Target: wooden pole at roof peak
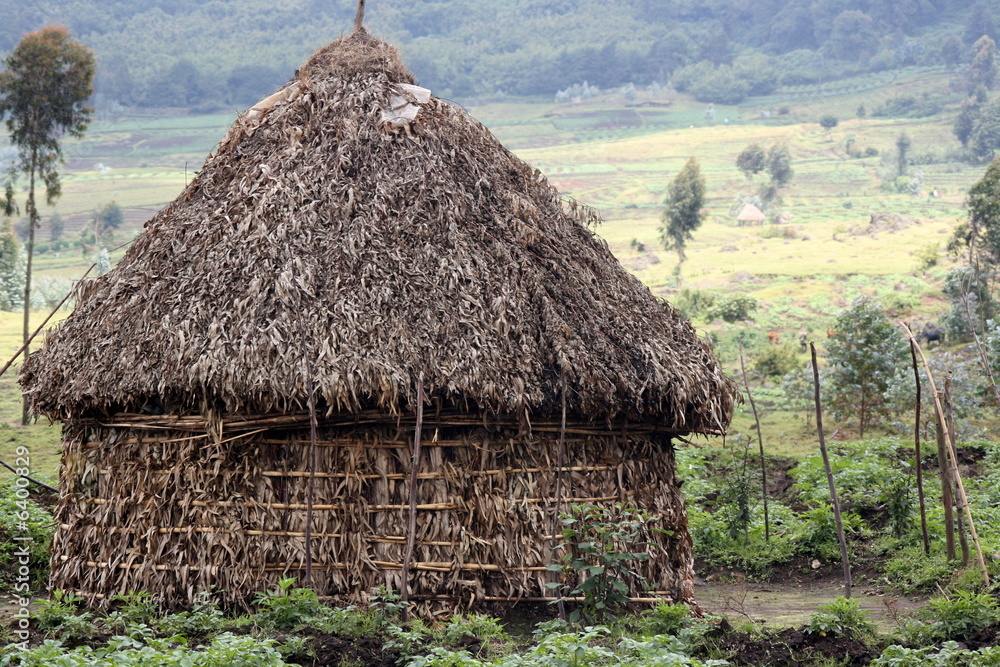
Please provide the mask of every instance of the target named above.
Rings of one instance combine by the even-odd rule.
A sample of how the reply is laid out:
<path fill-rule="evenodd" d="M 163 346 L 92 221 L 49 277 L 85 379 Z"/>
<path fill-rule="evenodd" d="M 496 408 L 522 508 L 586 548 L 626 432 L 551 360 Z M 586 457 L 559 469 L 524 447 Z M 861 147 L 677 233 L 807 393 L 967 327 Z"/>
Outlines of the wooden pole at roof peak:
<path fill-rule="evenodd" d="M 355 32 L 359 31 L 363 29 L 364 12 L 365 4 L 365 0 L 358 0 L 358 4 L 357 9 L 355 20 L 354 29 Z"/>

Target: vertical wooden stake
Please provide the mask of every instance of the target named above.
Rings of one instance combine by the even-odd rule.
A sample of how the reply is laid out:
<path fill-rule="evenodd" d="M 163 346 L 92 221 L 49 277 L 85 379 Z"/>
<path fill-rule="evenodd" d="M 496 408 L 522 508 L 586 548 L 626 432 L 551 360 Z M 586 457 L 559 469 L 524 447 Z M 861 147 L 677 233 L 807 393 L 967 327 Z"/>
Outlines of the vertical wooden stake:
<path fill-rule="evenodd" d="M 766 466 L 764 450 L 762 439 L 761 425 L 755 401 L 749 386 L 745 367 L 742 342 L 739 347 L 741 368 L 745 388 L 751 405 L 756 427 L 759 449 L 759 456 L 761 475 L 762 498 L 764 515 L 765 537 L 765 541 L 769 541 L 769 513 L 767 489 L 767 483 Z"/>
<path fill-rule="evenodd" d="M 421 436 L 423 417 L 424 389 L 424 375 L 421 370 L 418 378 L 417 391 L 416 424 L 414 435 L 409 486 L 409 504 L 407 537 L 402 567 L 402 587 L 401 596 L 404 606 L 402 614 L 404 622 L 408 620 L 409 586 L 409 574 L 416 534 L 416 509 L 418 497 L 417 488 L 421 449 Z"/>
<path fill-rule="evenodd" d="M 957 465 L 957 450 L 955 444 L 955 431 L 950 392 L 951 388 L 951 377 L 949 372 L 945 380 L 944 400 L 943 405 L 950 438 L 947 444 L 951 454 L 950 458 L 955 464 L 948 467 L 957 489 L 960 474 Z M 961 497 L 956 507 L 957 511 L 957 520 L 956 524 L 962 556 L 961 561 L 963 567 L 968 566 L 970 558 L 969 545 L 963 518 L 963 507 Z"/>
<path fill-rule="evenodd" d="M 303 355 L 303 363 L 306 387 L 308 392 L 307 402 L 310 418 L 310 445 L 307 455 L 307 468 L 306 521 L 304 535 L 305 559 L 305 587 L 312 587 L 312 531 L 317 439 L 317 422 L 315 402 L 315 389 L 311 366 L 308 356 L 306 335 L 303 323 L 300 318 L 297 323 Z"/>
<path fill-rule="evenodd" d="M 559 438 L 557 446 L 557 457 L 555 503 L 551 534 L 551 550 L 554 558 L 557 544 L 557 536 L 559 531 L 562 491 L 563 468 L 565 463 L 566 400 L 566 378 L 564 370 L 561 377 L 561 424 Z M 557 587 L 557 603 L 559 618 L 563 621 L 567 620 L 565 605 L 561 589 Z"/>
<path fill-rule="evenodd" d="M 307 384 L 309 388 L 308 407 L 310 415 L 310 446 L 308 456 L 307 510 L 305 532 L 306 578 L 307 586 L 312 587 L 312 535 L 313 513 L 315 479 L 317 456 L 317 420 L 315 398 L 315 387 L 310 368 L 307 378 Z"/>
<path fill-rule="evenodd" d="M 940 480 L 942 489 L 942 501 L 944 513 L 946 540 L 946 559 L 953 562 L 956 558 L 955 537 L 954 502 L 952 484 L 952 478 L 947 440 L 943 417 L 939 413 L 937 417 L 936 434 Z M 940 405 L 940 395 L 936 392 L 935 398 L 936 404 Z"/>
<path fill-rule="evenodd" d="M 843 566 L 843 574 L 845 589 L 845 598 L 851 598 L 851 573 L 849 557 L 840 508 L 839 502 L 836 492 L 833 475 L 825 442 L 825 436 L 823 430 L 819 375 L 815 343 L 810 342 L 811 356 L 814 378 L 814 393 L 818 434 L 821 452 L 824 463 L 835 520 L 837 527 Z"/>
<path fill-rule="evenodd" d="M 926 516 L 926 508 L 922 475 L 922 462 L 920 442 L 921 424 L 921 384 L 915 349 L 911 342 L 910 349 L 916 389 L 915 424 L 915 469 L 922 536 L 925 555 L 929 553 L 930 547 Z"/>

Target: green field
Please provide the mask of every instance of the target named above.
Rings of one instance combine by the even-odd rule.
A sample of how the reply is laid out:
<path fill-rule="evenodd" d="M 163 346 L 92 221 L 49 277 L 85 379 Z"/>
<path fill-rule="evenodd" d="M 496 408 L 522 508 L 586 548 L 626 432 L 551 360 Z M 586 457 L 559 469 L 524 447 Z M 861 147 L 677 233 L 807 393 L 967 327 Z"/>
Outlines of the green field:
<path fill-rule="evenodd" d="M 674 255 L 660 249 L 658 227 L 666 186 L 690 156 L 697 156 L 708 183 L 708 218 L 688 246 L 683 288 L 747 293 L 761 302 L 754 321 L 735 324 L 696 322 L 698 328 L 726 339 L 741 331 L 772 332 L 791 343 L 802 330 L 821 343 L 831 320 L 855 295 L 870 294 L 889 300 L 904 294 L 901 317 L 932 320 L 944 309 L 939 283 L 950 262 L 943 252 L 953 227 L 963 218 L 965 193 L 986 168 L 948 160 L 947 152 L 960 148 L 950 129 L 962 95 L 949 91 L 949 73 L 925 68 L 867 75 L 830 84 L 794 87 L 732 107 L 716 106 L 714 119 L 706 118 L 706 106 L 671 91 L 640 91 L 631 100 L 612 92 L 596 99 L 562 104 L 546 101 L 502 101 L 468 104 L 468 111 L 522 158 L 543 171 L 564 194 L 599 210 L 605 222 L 598 230 L 624 265 L 660 296 L 675 297 Z M 55 210 L 67 221 L 66 238 L 73 240 L 96 208 L 114 200 L 125 209 L 127 223 L 115 242 L 131 239 L 149 217 L 179 194 L 226 131 L 236 114 L 192 115 L 174 112 L 97 119 L 83 140 L 67 142 L 64 193 Z M 787 224 L 738 227 L 731 211 L 735 196 L 755 189 L 734 166 L 737 153 L 750 143 L 789 145 L 795 177 L 780 193 Z M 871 146 L 890 160 L 902 131 L 912 139 L 911 156 L 926 156 L 926 164 L 910 166 L 910 174 L 922 173 L 922 185 L 917 195 L 890 193 L 880 188 L 883 157 L 849 158 L 844 147 L 849 135 L 862 150 Z M 765 437 L 779 453 L 800 454 L 812 447 L 815 437 L 798 416 L 776 409 L 765 414 Z M 75 280 L 93 260 L 77 249 L 37 256 L 38 275 Z M 937 101 L 943 111 L 921 119 L 871 117 L 871 111 L 899 95 Z M 1 421 L 12 424 L 19 418 L 12 370 L 0 382 Z M 19 315 L 1 314 L 0 345 L 11 353 L 16 349 L 20 327 Z M 878 213 L 900 215 L 898 229 L 869 230 L 870 215 Z M 919 257 L 936 246 L 939 265 L 921 273 Z M 842 122 L 829 133 L 818 126 L 818 117 L 831 112 Z M 36 427 L 31 438 L 48 443 L 56 440 L 49 427 Z M 731 373 L 739 366 L 732 349 L 718 349 Z M 39 469 L 54 475 L 55 458 L 39 455 Z M 738 415 L 735 430 L 749 429 L 746 411 Z M 858 120 L 855 111 L 862 104 L 870 114 Z M 6 442 L 0 455 L 9 455 Z"/>

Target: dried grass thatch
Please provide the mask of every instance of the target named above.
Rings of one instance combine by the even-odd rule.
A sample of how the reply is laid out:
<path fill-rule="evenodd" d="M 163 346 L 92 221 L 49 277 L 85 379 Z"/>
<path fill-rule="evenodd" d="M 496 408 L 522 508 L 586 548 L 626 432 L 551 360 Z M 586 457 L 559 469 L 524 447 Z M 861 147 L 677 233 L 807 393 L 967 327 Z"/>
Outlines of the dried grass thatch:
<path fill-rule="evenodd" d="M 424 94 L 392 48 L 361 30 L 314 53 L 293 81 L 243 114 L 182 195 L 147 223 L 147 228 L 111 273 L 80 285 L 76 310 L 28 361 L 20 377 L 34 411 L 67 422 L 52 583 L 101 603 L 117 593 L 146 588 L 171 605 L 186 604 L 202 589 L 220 588 L 226 601 L 238 605 L 282 576 L 312 570 L 310 585 L 324 595 L 355 599 L 377 584 L 401 588 L 405 541 L 416 539 L 409 584 L 423 614 L 547 595 L 550 535 L 558 502 L 629 503 L 658 516 L 643 574 L 672 600 L 692 600 L 691 544 L 669 439 L 672 434 L 725 430 L 738 392 L 691 326 L 626 272 L 588 226 L 597 220 L 592 211 L 563 200 L 541 174 L 518 159 L 460 109 Z M 309 412 L 310 388 L 315 388 L 319 410 L 314 461 Z M 417 430 L 426 442 L 415 471 L 408 442 Z M 414 503 L 409 501 L 411 471 L 418 474 Z M 417 386 L 428 391 L 418 407 Z"/>
<path fill-rule="evenodd" d="M 414 83 L 394 49 L 361 30 L 316 52 L 283 90 L 241 117 L 181 196 L 147 223 L 147 228 L 112 272 L 80 286 L 76 312 L 49 337 L 23 370 L 22 383 L 34 410 L 59 419 L 93 411 L 150 410 L 149 401 L 162 402 L 173 410 L 285 411 L 304 407 L 303 363 L 310 363 L 327 414 L 376 406 L 398 414 L 413 409 L 415 378 L 423 370 L 429 394 L 455 405 L 475 405 L 500 413 L 547 410 L 559 404 L 561 373 L 567 375 L 569 411 L 601 418 L 625 417 L 656 421 L 678 432 L 721 431 L 729 421 L 736 391 L 691 326 L 621 267 L 589 226 L 596 214 L 561 198 L 541 174 L 508 152 L 487 130 L 460 109 L 436 99 L 414 104 L 400 85 Z M 419 109 L 416 119 L 401 126 L 382 120 L 396 97 Z"/>
<path fill-rule="evenodd" d="M 767 219 L 766 215 L 757 207 L 752 203 L 748 202 L 744 204 L 737 216 L 737 220 L 742 223 L 761 223 L 766 221 Z"/>

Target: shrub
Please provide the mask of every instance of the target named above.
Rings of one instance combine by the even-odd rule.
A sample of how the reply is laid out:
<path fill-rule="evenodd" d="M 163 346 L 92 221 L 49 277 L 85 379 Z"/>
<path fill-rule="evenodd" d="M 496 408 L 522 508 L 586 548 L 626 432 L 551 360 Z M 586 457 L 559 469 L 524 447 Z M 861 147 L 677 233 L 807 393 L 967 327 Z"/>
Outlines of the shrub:
<path fill-rule="evenodd" d="M 962 648 L 955 642 L 946 642 L 940 647 L 907 648 L 893 644 L 884 650 L 881 656 L 870 663 L 870 667 L 993 667 L 1000 663 L 1000 646 L 987 647 L 974 651 Z"/>
<path fill-rule="evenodd" d="M 644 548 L 648 543 L 641 540 L 651 517 L 643 511 L 619 504 L 612 508 L 572 504 L 570 512 L 561 514 L 562 525 L 557 563 L 546 567 L 552 571 L 569 574 L 577 582 L 576 586 L 558 582 L 546 583 L 546 587 L 566 590 L 570 596 L 583 596 L 580 606 L 571 613 L 570 620 L 574 622 L 614 619 L 618 609 L 629 601 L 630 583 L 637 588 L 646 589 L 646 580 L 631 569 L 632 562 L 649 559 L 649 554 Z M 643 550 L 628 551 L 637 547 Z"/>
<path fill-rule="evenodd" d="M 0 486 L 0 588 L 11 588 L 19 594 L 40 590 L 45 584 L 49 569 L 49 548 L 54 528 L 52 515 L 31 499 L 28 490 L 29 481 L 24 478 L 18 478 Z M 27 543 L 28 553 L 29 582 L 18 581 L 17 576 L 19 557 L 14 554 Z M 29 538 L 27 541 L 14 541 L 13 536 Z M 14 450 L 17 457 L 22 456 L 19 447 Z"/>
<path fill-rule="evenodd" d="M 731 323 L 748 320 L 757 309 L 758 305 L 757 299 L 751 295 L 735 294 L 730 294 L 717 297 L 708 311 L 707 316 L 708 320 L 720 319 Z"/>
<path fill-rule="evenodd" d="M 871 636 L 875 634 L 876 628 L 869 618 L 868 613 L 861 609 L 857 600 L 838 597 L 834 601 L 820 606 L 818 611 L 813 613 L 805 627 L 805 632 L 817 634 L 824 636 L 828 635 L 843 636 Z"/>
<path fill-rule="evenodd" d="M 291 628 L 310 621 L 321 613 L 324 608 L 315 592 L 309 589 L 293 587 L 296 580 L 292 577 L 284 577 L 279 580 L 277 590 L 258 593 L 254 603 L 261 607 L 257 615 L 265 624 L 280 628 Z"/>
<path fill-rule="evenodd" d="M 767 377 L 781 377 L 789 374 L 797 368 L 798 363 L 795 346 L 787 345 L 769 346 L 760 352 L 754 362 L 754 369 Z"/>
<path fill-rule="evenodd" d="M 692 620 L 690 608 L 683 604 L 676 604 L 663 602 L 657 605 L 654 609 L 644 612 L 643 617 L 644 630 L 654 635 L 676 635 L 691 624 Z"/>
<path fill-rule="evenodd" d="M 937 637 L 946 640 L 962 640 L 1000 620 L 1000 612 L 997 601 L 993 596 L 985 593 L 975 593 L 967 591 L 960 591 L 950 596 L 936 596 L 929 600 L 923 614 L 924 618 L 929 621 Z"/>

